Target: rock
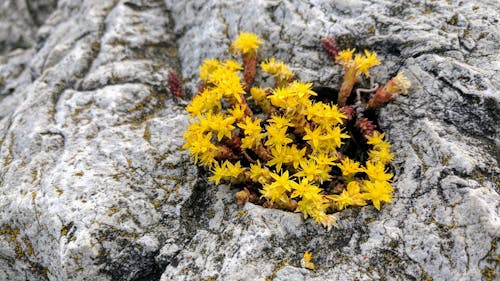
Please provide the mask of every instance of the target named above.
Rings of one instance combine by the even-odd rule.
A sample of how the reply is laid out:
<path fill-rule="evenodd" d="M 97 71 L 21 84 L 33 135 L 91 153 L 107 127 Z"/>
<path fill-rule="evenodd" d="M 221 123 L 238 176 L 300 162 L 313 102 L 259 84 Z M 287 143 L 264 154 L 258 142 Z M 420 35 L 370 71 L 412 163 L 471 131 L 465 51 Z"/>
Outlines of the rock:
<path fill-rule="evenodd" d="M 6 1 L 0 10 L 0 280 L 266 280 L 431 280 L 493 280 L 499 269 L 497 244 L 500 236 L 498 181 L 500 72 L 497 46 L 500 36 L 496 1 L 467 2 L 419 1 L 396 3 L 376 0 L 336 1 L 212 1 L 108 0 Z M 382 62 L 371 74 L 381 84 L 402 69 L 414 85 L 408 96 L 401 96 L 380 110 L 379 125 L 389 136 L 396 158 L 393 164 L 395 193 L 393 203 L 384 205 L 380 213 L 370 206 L 345 210 L 338 215 L 338 228 L 329 231 L 297 214 L 252 205 L 237 206 L 234 199 L 235 190 L 225 185 L 207 184 L 205 171 L 198 171 L 182 147 L 182 134 L 189 121 L 181 101 L 172 97 L 166 86 L 168 71 L 180 71 L 191 93 L 196 89 L 198 67 L 205 58 L 228 57 L 227 48 L 240 30 L 258 33 L 266 42 L 259 54 L 262 59 L 273 56 L 288 63 L 301 80 L 314 82 L 314 86 L 339 89 L 342 73 L 321 49 L 319 39 L 333 34 L 342 48 L 352 47 L 377 51 Z M 316 271 L 299 268 L 304 251 L 311 251 Z"/>
<path fill-rule="evenodd" d="M 197 180 L 197 172 L 185 151 L 178 150 L 183 143 L 181 135 L 188 121 L 182 107 L 170 98 L 165 86 L 167 73 L 178 65 L 173 52 L 176 48 L 165 4 L 160 1 L 135 4 L 115 1 L 59 1 L 57 8 L 38 31 L 39 45 L 30 49 L 10 51 L 3 59 L 0 72 L 5 81 L 2 86 L 1 155 L 0 280 L 135 280 L 141 278 L 159 278 L 161 271 L 154 259 L 167 239 L 179 239 L 182 203 L 188 199 Z"/>
<path fill-rule="evenodd" d="M 38 28 L 56 8 L 57 2 L 56 0 L 30 0 L 24 1 L 8 0 L 4 0 L 1 5 L 0 14 L 0 54 L 4 54 L 17 48 L 26 48 L 33 47 L 36 43 L 36 33 Z"/>

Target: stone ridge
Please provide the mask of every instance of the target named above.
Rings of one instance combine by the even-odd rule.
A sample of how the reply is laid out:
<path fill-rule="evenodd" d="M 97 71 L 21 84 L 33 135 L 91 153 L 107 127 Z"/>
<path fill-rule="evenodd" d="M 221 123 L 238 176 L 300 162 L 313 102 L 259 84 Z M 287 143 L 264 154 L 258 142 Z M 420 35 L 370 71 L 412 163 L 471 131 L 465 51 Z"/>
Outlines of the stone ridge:
<path fill-rule="evenodd" d="M 6 62 L 0 66 L 2 97 L 1 143 L 0 250 L 0 280 L 117 280 L 158 279 L 162 271 L 154 259 L 165 241 L 177 240 L 181 231 L 179 214 L 182 202 L 189 198 L 198 174 L 184 151 L 178 151 L 182 143 L 181 134 L 188 122 L 182 108 L 170 98 L 165 86 L 168 72 L 178 66 L 175 56 L 177 49 L 171 30 L 172 24 L 162 1 L 149 1 L 135 4 L 129 1 L 100 1 L 59 1 L 57 8 L 37 32 L 37 47 L 14 50 L 4 57 Z"/>
<path fill-rule="evenodd" d="M 270 1 L 76 0 L 6 1 L 0 12 L 0 280 L 375 280 L 472 280 L 493 280 L 500 270 L 498 245 L 500 235 L 498 178 L 500 81 L 498 77 L 499 8 L 494 0 L 474 2 L 427 1 L 397 2 L 374 0 L 325 1 L 274 0 Z M 258 33 L 266 42 L 260 53 L 262 58 L 273 56 L 290 64 L 300 79 L 328 89 L 338 89 L 342 73 L 320 48 L 320 38 L 333 34 L 342 47 L 376 50 L 383 62 L 371 75 L 382 83 L 402 69 L 415 85 L 408 96 L 401 96 L 381 110 L 379 122 L 394 147 L 395 199 L 378 213 L 373 207 L 354 208 L 340 213 L 338 228 L 329 232 L 295 214 L 248 204 L 242 208 L 235 204 L 234 191 L 227 186 L 208 185 L 203 171 L 198 171 L 182 149 L 182 134 L 189 121 L 181 101 L 172 97 L 166 87 L 167 73 L 173 69 L 182 74 L 191 93 L 196 89 L 198 67 L 205 58 L 228 57 L 227 48 L 240 30 Z M 304 251 L 312 251 L 316 271 L 299 268 Z M 265 76 L 256 80 L 266 83 Z"/>

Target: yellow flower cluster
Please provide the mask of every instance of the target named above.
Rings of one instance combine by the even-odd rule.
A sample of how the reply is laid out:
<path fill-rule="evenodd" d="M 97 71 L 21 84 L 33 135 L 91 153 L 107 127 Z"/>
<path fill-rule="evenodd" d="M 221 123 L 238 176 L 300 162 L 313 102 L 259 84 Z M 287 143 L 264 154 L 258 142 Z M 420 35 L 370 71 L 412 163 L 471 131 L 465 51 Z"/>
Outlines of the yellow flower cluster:
<path fill-rule="evenodd" d="M 276 61 L 275 58 L 272 58 L 261 64 L 262 70 L 274 76 L 277 82 L 277 86 L 284 82 L 289 81 L 293 78 L 294 74 L 286 64 L 280 61 Z"/>
<path fill-rule="evenodd" d="M 364 50 L 365 57 L 360 54 L 356 54 L 353 60 L 352 56 L 356 49 L 347 49 L 349 50 L 340 51 L 337 57 L 337 61 L 342 65 L 347 67 L 351 67 L 355 69 L 357 74 L 364 74 L 367 78 L 369 75 L 369 69 L 372 67 L 380 64 L 376 57 L 378 55 L 374 52 L 370 53 L 368 50 Z"/>
<path fill-rule="evenodd" d="M 259 46 L 263 44 L 263 42 L 259 39 L 257 35 L 252 33 L 247 33 L 241 32 L 243 33 L 240 33 L 237 39 L 233 42 L 232 46 L 231 46 L 234 52 L 239 52 L 245 55 L 255 53 L 259 47 Z"/>
<path fill-rule="evenodd" d="M 262 70 L 276 78 L 276 88 L 251 88 L 245 92 L 242 81 L 242 66 L 234 60 L 206 60 L 200 68 L 200 76 L 203 86 L 186 108 L 191 117 L 191 124 L 184 134 L 185 142 L 184 148 L 189 150 L 195 161 L 208 168 L 213 173 L 209 180 L 217 184 L 223 181 L 244 186 L 259 193 L 259 203 L 271 207 L 292 210 L 302 213 L 304 218 L 311 217 L 328 228 L 335 224 L 335 213 L 349 206 L 364 206 L 370 202 L 379 210 L 381 202 L 390 202 L 392 198 L 391 173 L 387 172 L 386 166 L 394 157 L 383 134 L 376 131 L 371 135 L 364 136 L 364 141 L 370 148 L 365 155 L 366 161 L 356 160 L 359 156 L 349 154 L 346 143 L 351 143 L 353 137 L 348 129 L 348 117 L 334 104 L 321 101 L 312 89 L 312 83 L 293 81 L 293 73 L 287 65 L 273 58 L 261 64 Z M 352 59 L 353 50 L 339 52 L 338 60 L 345 64 L 353 64 L 359 72 L 368 76 L 368 69 L 377 63 L 376 54 L 365 51 L 365 57 L 357 55 Z M 261 42 L 256 35 L 242 32 L 231 47 L 242 54 L 256 53 Z"/>

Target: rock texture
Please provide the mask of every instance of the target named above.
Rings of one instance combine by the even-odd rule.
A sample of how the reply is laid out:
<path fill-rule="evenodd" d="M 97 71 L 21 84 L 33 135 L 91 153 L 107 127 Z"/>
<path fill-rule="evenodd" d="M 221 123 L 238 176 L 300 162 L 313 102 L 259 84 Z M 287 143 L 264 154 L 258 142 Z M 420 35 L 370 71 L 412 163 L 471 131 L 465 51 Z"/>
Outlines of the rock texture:
<path fill-rule="evenodd" d="M 500 235 L 498 172 L 500 101 L 499 10 L 496 1 L 483 0 L 479 2 L 354 0 L 344 1 L 248 0 L 244 1 L 100 0 L 19 1 L 4 0 L 0 15 L 0 280 L 266 280 L 440 280 L 494 280 L 500 269 L 498 244 Z M 342 73 L 320 49 L 319 39 L 330 34 L 336 36 L 341 47 L 376 50 L 383 62 L 372 74 L 381 83 L 402 69 L 414 84 L 409 96 L 401 96 L 381 110 L 379 126 L 386 131 L 394 147 L 395 199 L 378 213 L 373 207 L 350 209 L 339 214 L 339 227 L 329 232 L 295 214 L 252 205 L 236 206 L 231 187 L 208 184 L 203 171 L 198 171 L 182 149 L 182 133 L 188 122 L 182 101 L 172 98 L 166 87 L 167 73 L 174 68 L 181 73 L 192 92 L 196 87 L 198 66 L 206 58 L 228 56 L 227 47 L 240 30 L 258 33 L 266 42 L 260 53 L 263 58 L 274 56 L 289 63 L 301 80 L 313 81 L 315 86 L 338 89 Z M 300 268 L 300 260 L 305 250 L 312 251 L 315 271 Z"/>

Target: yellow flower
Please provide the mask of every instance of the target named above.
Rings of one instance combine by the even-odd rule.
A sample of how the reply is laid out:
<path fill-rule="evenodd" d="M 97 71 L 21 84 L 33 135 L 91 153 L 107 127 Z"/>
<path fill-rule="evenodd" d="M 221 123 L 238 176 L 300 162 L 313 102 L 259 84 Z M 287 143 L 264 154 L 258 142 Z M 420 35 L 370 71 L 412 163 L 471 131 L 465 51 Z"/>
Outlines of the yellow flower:
<path fill-rule="evenodd" d="M 271 172 L 271 176 L 275 181 L 270 185 L 277 187 L 281 187 L 285 189 L 287 190 L 285 191 L 290 191 L 296 187 L 298 184 L 293 180 L 291 179 L 287 170 L 280 175 Z"/>
<path fill-rule="evenodd" d="M 388 203 L 392 201 L 392 190 L 387 188 L 387 183 L 378 181 L 364 181 L 364 185 L 365 193 L 363 193 L 363 198 L 366 200 L 371 200 L 374 206 L 378 210 L 380 210 L 380 202 L 384 202 Z"/>
<path fill-rule="evenodd" d="M 277 115 L 273 115 L 272 117 L 267 120 L 270 124 L 272 124 L 277 128 L 292 127 L 294 126 L 287 117 Z"/>
<path fill-rule="evenodd" d="M 277 107 L 286 108 L 295 108 L 298 103 L 295 97 L 295 95 L 291 90 L 290 88 L 278 88 L 274 90 L 273 90 L 271 95 L 268 96 L 268 98 L 271 102 L 271 104 Z"/>
<path fill-rule="evenodd" d="M 276 166 L 276 170 L 281 170 L 283 164 L 291 163 L 294 159 L 285 153 L 286 149 L 282 146 L 275 146 L 270 149 L 272 156 L 272 158 L 265 164 L 268 166 Z"/>
<path fill-rule="evenodd" d="M 306 108 L 306 116 L 308 120 L 311 120 L 317 124 L 325 128 L 333 126 L 338 124 L 342 124 L 346 116 L 339 111 L 336 105 L 331 104 L 331 105 L 326 104 L 322 102 L 317 102 Z"/>
<path fill-rule="evenodd" d="M 315 160 L 318 165 L 323 166 L 329 166 L 334 165 L 334 161 L 337 159 L 336 155 L 330 155 L 326 153 L 320 152 L 318 152 L 314 154 L 309 156 L 310 158 Z"/>
<path fill-rule="evenodd" d="M 337 164 L 337 166 L 341 169 L 342 173 L 343 176 L 347 176 L 360 172 L 364 171 L 363 170 L 359 165 L 360 165 L 359 162 L 349 159 L 351 158 L 345 157 L 342 161 L 341 159 L 341 164 Z"/>
<path fill-rule="evenodd" d="M 317 217 L 315 217 L 315 221 L 321 223 L 327 230 L 328 232 L 333 226 L 337 227 L 336 220 L 337 222 L 337 215 L 335 214 L 327 214 L 321 211 Z"/>
<path fill-rule="evenodd" d="M 236 61 L 231 59 L 229 59 L 225 61 L 224 62 L 222 65 L 223 68 L 229 71 L 234 73 L 243 69 L 242 65 Z"/>
<path fill-rule="evenodd" d="M 260 102 L 266 99 L 267 96 L 265 90 L 261 88 L 252 87 L 250 91 L 250 93 L 255 102 Z"/>
<path fill-rule="evenodd" d="M 209 180 L 215 182 L 215 183 L 217 186 L 222 179 L 226 179 L 228 176 L 228 174 L 226 162 L 225 161 L 222 165 L 217 161 L 215 161 L 215 162 L 211 170 L 211 171 L 213 175 L 210 178 L 209 176 Z"/>
<path fill-rule="evenodd" d="M 311 184 L 307 178 L 305 178 L 301 180 L 299 184 L 295 186 L 295 190 L 293 192 L 291 196 L 291 198 L 302 197 L 307 197 L 309 193 L 318 194 L 322 191 L 317 185 Z"/>
<path fill-rule="evenodd" d="M 338 126 L 331 128 L 327 128 L 327 130 L 326 134 L 321 136 L 320 139 L 322 142 L 326 144 L 326 148 L 330 151 L 335 151 L 336 148 L 341 147 L 343 138 L 349 138 L 351 137 L 347 134 L 346 134 L 341 131 L 342 129 Z"/>
<path fill-rule="evenodd" d="M 366 56 L 363 56 L 359 54 L 355 55 L 354 62 L 354 66 L 357 67 L 357 73 L 362 73 L 367 77 L 369 77 L 369 73 L 368 71 L 371 67 L 381 64 L 379 63 L 381 62 L 376 59 L 377 54 L 374 52 L 370 53 L 370 52 L 366 50 L 364 51 L 365 55 Z"/>
<path fill-rule="evenodd" d="M 271 203 L 273 203 L 277 201 L 280 202 L 286 202 L 288 201 L 288 197 L 286 194 L 286 189 L 285 189 L 281 187 L 275 187 L 268 183 L 266 183 L 261 186 L 263 187 L 260 191 L 263 197 L 267 198 Z"/>
<path fill-rule="evenodd" d="M 367 161 L 366 163 L 366 167 L 363 171 L 369 176 L 370 180 L 377 181 L 387 181 L 391 179 L 393 175 L 390 173 L 386 173 L 386 169 L 384 163 L 380 162 L 373 163 L 372 161 Z"/>
<path fill-rule="evenodd" d="M 201 125 L 205 127 L 209 127 L 212 131 L 217 133 L 217 138 L 220 142 L 224 136 L 230 138 L 232 133 L 231 133 L 234 128 L 233 124 L 236 118 L 230 116 L 226 116 L 221 113 L 212 114 L 210 112 L 206 114 L 205 118 L 200 118 Z"/>
<path fill-rule="evenodd" d="M 236 162 L 236 164 L 233 164 L 227 160 L 223 162 L 225 163 L 219 164 L 219 162 L 215 162 L 215 163 L 212 168 L 212 176 L 208 178 L 210 180 L 218 184 L 221 180 L 236 179 L 245 172 L 245 168 L 241 167 L 240 161 Z"/>
<path fill-rule="evenodd" d="M 300 97 L 305 97 L 309 98 L 311 96 L 318 96 L 316 95 L 318 94 L 311 90 L 312 85 L 314 84 L 310 83 L 304 83 L 296 81 L 294 81 L 289 85 L 290 89 L 294 92 Z"/>
<path fill-rule="evenodd" d="M 222 98 L 222 94 L 218 91 L 211 89 L 205 89 L 203 92 L 195 96 L 192 100 L 187 106 L 186 109 L 190 114 L 191 117 L 195 117 L 207 112 L 218 111 L 221 109 L 222 105 L 220 99 Z"/>
<path fill-rule="evenodd" d="M 331 177 L 329 173 L 332 169 L 326 165 L 319 165 L 314 159 L 305 160 L 300 162 L 300 169 L 294 176 L 307 179 L 310 181 L 314 181 L 322 183 L 323 181 L 328 179 Z"/>
<path fill-rule="evenodd" d="M 355 51 L 355 49 L 348 49 L 346 50 L 340 51 L 337 56 L 337 60 L 339 61 L 340 59 L 343 63 L 347 63 L 351 61 L 352 60 L 352 56 Z"/>
<path fill-rule="evenodd" d="M 231 46 L 231 52 L 241 54 L 245 66 L 232 59 L 222 60 L 208 59 L 199 67 L 203 90 L 196 94 L 186 108 L 190 115 L 190 124 L 183 135 L 185 142 L 182 148 L 187 149 L 195 162 L 209 168 L 211 172 L 209 179 L 217 185 L 225 181 L 229 183 L 244 183 L 251 190 L 258 184 L 261 195 L 268 200 L 267 205 L 273 208 L 292 209 L 330 229 L 336 223 L 336 215 L 330 214 L 352 206 L 363 206 L 370 202 L 379 210 L 382 203 L 391 201 L 393 189 L 390 181 L 393 176 L 385 167 L 393 158 L 389 143 L 384 140 L 384 134 L 377 131 L 365 137 L 369 146 L 368 159 L 364 165 L 347 157 L 353 153 L 357 155 L 355 143 L 349 143 L 349 147 L 342 147 L 345 138 L 349 138 L 347 118 L 337 106 L 344 106 L 351 95 L 353 87 L 361 74 L 368 76 L 370 67 L 380 64 L 376 53 L 365 50 L 363 54 L 355 54 L 355 49 L 342 50 L 335 59 L 345 69 L 344 80 L 339 91 L 337 104 L 324 102 L 311 98 L 318 95 L 312 90 L 313 84 L 293 81 L 294 74 L 286 64 L 273 58 L 261 63 L 261 69 L 274 77 L 274 88 L 248 88 L 247 77 L 253 75 L 258 49 L 263 43 L 255 34 L 241 32 Z M 406 93 L 411 84 L 403 73 L 399 73 L 382 88 L 390 93 Z M 305 252 L 301 263 L 304 268 L 315 269 L 311 252 Z M 347 185 L 341 192 L 336 192 L 338 186 L 337 180 Z M 246 200 L 252 191 L 245 189 Z M 334 174 L 331 169 L 337 169 Z"/>
<path fill-rule="evenodd" d="M 248 116 L 246 116 L 244 120 L 244 122 L 241 122 L 237 123 L 237 126 L 244 130 L 244 134 L 247 135 L 255 135 L 259 134 L 262 130 L 260 124 L 262 120 L 256 117 L 253 121 L 252 118 Z"/>
<path fill-rule="evenodd" d="M 228 111 L 231 115 L 233 117 L 237 120 L 242 120 L 245 115 L 245 111 L 247 107 L 245 104 L 237 104 L 232 107 L 233 108 L 228 109 Z"/>
<path fill-rule="evenodd" d="M 342 210 L 348 206 L 365 206 L 366 202 L 362 193 L 360 193 L 361 190 L 358 182 L 352 181 L 347 186 L 346 190 L 343 190 L 340 195 L 331 195 L 325 196 L 329 199 L 333 201 L 336 205 L 338 210 Z"/>
<path fill-rule="evenodd" d="M 211 142 L 212 137 L 212 133 L 205 134 L 202 132 L 189 130 L 182 135 L 186 141 L 186 142 L 183 146 L 184 149 L 189 149 L 190 154 L 194 157 L 195 164 L 200 160 L 201 163 L 206 166 L 210 166 L 218 152 L 217 146 Z"/>
<path fill-rule="evenodd" d="M 374 131 L 372 135 L 365 135 L 365 137 L 367 140 L 367 144 L 373 145 L 377 145 L 385 141 L 382 139 L 384 139 L 385 133 L 381 133 L 378 131 Z"/>
<path fill-rule="evenodd" d="M 241 165 L 240 161 L 239 161 L 234 164 L 233 164 L 227 160 L 226 160 L 221 164 L 215 160 L 215 162 L 211 170 L 213 175 L 208 179 L 212 181 L 217 185 L 219 184 L 220 180 L 228 180 L 232 179 L 236 180 L 237 179 L 242 175 L 243 175 L 246 169 L 241 167 Z"/>
<path fill-rule="evenodd" d="M 294 180 L 290 179 L 288 171 L 286 171 L 280 175 L 271 172 L 271 176 L 275 181 L 270 184 L 265 184 L 261 192 L 263 196 L 269 199 L 272 203 L 278 200 L 286 201 L 284 196 L 286 192 L 291 190 L 298 184 Z"/>
<path fill-rule="evenodd" d="M 351 197 L 345 189 L 340 195 L 330 195 L 326 197 L 330 199 L 336 204 L 337 210 L 342 210 L 348 206 L 351 205 L 352 199 Z"/>
<path fill-rule="evenodd" d="M 220 97 L 226 98 L 229 103 L 233 104 L 237 101 L 239 104 L 241 101 L 241 95 L 245 93 L 242 86 L 239 71 L 243 68 L 238 63 L 232 60 L 227 60 L 223 62 L 208 59 L 200 69 L 200 78 L 206 82 L 207 90 L 213 91 L 218 93 Z"/>
<path fill-rule="evenodd" d="M 268 137 L 266 142 L 265 143 L 266 146 L 282 146 L 290 143 L 294 141 L 293 140 L 287 136 L 287 128 L 285 127 L 280 128 L 274 125 L 275 124 L 271 124 L 266 126 L 267 134 Z"/>
<path fill-rule="evenodd" d="M 307 141 L 308 143 L 312 148 L 315 151 L 319 150 L 319 147 L 320 137 L 322 133 L 320 128 L 319 127 L 314 129 L 315 130 L 310 130 L 310 129 L 306 127 L 305 130 L 306 133 L 304 137 L 303 136 L 303 140 Z"/>
<path fill-rule="evenodd" d="M 311 216 L 316 221 L 321 223 L 324 219 L 325 211 L 328 206 L 328 200 L 324 198 L 321 194 L 312 192 L 308 192 L 303 196 L 301 201 L 298 202 L 296 212 L 301 212 L 304 218 Z"/>
<path fill-rule="evenodd" d="M 211 73 L 213 73 L 220 65 L 220 61 L 216 59 L 206 59 L 200 67 L 199 69 L 200 75 L 200 79 L 206 81 L 209 79 Z"/>
<path fill-rule="evenodd" d="M 266 166 L 271 166 L 275 165 L 277 170 L 280 170 L 283 164 L 287 164 L 292 163 L 294 168 L 298 168 L 299 164 L 303 159 L 306 152 L 306 148 L 298 149 L 294 143 L 292 146 L 275 146 L 270 149 L 272 156 L 272 158 L 267 162 Z"/>
<path fill-rule="evenodd" d="M 246 136 L 241 139 L 241 148 L 244 149 L 251 149 L 255 148 L 265 135 L 263 134 L 259 134 L 255 135 L 250 135 Z"/>
<path fill-rule="evenodd" d="M 316 269 L 314 263 L 310 260 L 312 260 L 312 256 L 311 252 L 307 251 L 306 251 L 303 256 L 302 260 L 301 261 L 301 267 L 312 270 Z"/>
<path fill-rule="evenodd" d="M 225 164 L 227 168 L 228 176 L 236 179 L 245 172 L 246 169 L 242 167 L 240 161 L 238 161 L 234 164 L 226 160 L 224 164 Z"/>
<path fill-rule="evenodd" d="M 241 139 L 241 144 L 240 148 L 243 149 L 251 149 L 255 147 L 257 139 L 252 136 L 246 136 L 242 138 Z"/>
<path fill-rule="evenodd" d="M 272 179 L 270 170 L 266 167 L 262 166 L 259 160 L 258 159 L 256 164 L 250 164 L 250 177 L 252 180 L 261 184 L 265 184 L 269 182 Z"/>
<path fill-rule="evenodd" d="M 239 35 L 232 45 L 232 49 L 237 51 L 244 55 L 249 54 L 254 54 L 257 50 L 263 43 L 258 37 L 255 33 L 250 33 L 240 32 Z"/>
<path fill-rule="evenodd" d="M 276 61 L 275 58 L 272 58 L 262 63 L 261 64 L 262 70 L 276 77 L 281 80 L 285 80 L 288 81 L 292 79 L 294 74 L 286 64 L 280 61 Z"/>
<path fill-rule="evenodd" d="M 394 154 L 392 154 L 388 148 L 385 148 L 381 149 L 373 149 L 368 152 L 369 160 L 375 162 L 380 162 L 384 164 L 388 164 L 389 163 L 393 160 L 394 156 Z"/>
<path fill-rule="evenodd" d="M 303 161 L 307 148 L 305 147 L 299 150 L 294 143 L 292 146 L 288 146 L 284 147 L 286 148 L 284 153 L 288 156 L 291 161 L 288 162 L 289 164 L 290 162 L 293 164 L 293 168 L 296 169 L 297 169 L 301 161 Z"/>
<path fill-rule="evenodd" d="M 350 49 L 346 50 L 340 51 L 337 57 L 337 61 L 345 67 L 354 70 L 355 68 L 355 74 L 358 75 L 362 73 L 367 77 L 369 76 L 368 70 L 372 67 L 380 64 L 376 57 L 378 55 L 374 52 L 370 53 L 369 51 L 365 50 L 364 51 L 365 56 L 360 54 L 356 54 L 353 60 L 352 56 L 356 49 Z"/>

